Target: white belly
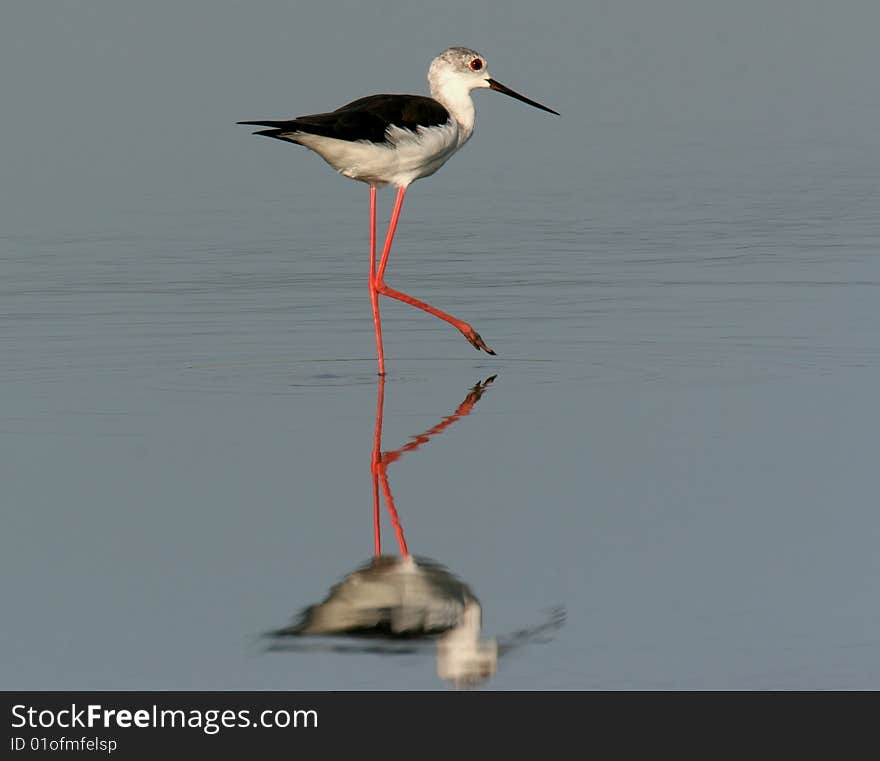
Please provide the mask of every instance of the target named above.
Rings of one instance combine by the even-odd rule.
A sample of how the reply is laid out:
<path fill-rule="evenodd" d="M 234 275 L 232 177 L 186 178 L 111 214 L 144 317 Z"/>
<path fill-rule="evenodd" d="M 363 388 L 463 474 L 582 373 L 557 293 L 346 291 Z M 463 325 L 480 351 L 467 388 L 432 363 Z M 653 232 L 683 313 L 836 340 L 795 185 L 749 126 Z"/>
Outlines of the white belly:
<path fill-rule="evenodd" d="M 464 143 L 470 135 L 466 135 L 454 119 L 450 119 L 445 125 L 432 127 L 421 127 L 415 132 L 395 127 L 388 128 L 388 143 L 373 143 L 369 141 L 348 141 L 303 133 L 297 134 L 296 141 L 314 151 L 344 176 L 374 185 L 392 184 L 405 187 L 415 180 L 435 173 Z"/>

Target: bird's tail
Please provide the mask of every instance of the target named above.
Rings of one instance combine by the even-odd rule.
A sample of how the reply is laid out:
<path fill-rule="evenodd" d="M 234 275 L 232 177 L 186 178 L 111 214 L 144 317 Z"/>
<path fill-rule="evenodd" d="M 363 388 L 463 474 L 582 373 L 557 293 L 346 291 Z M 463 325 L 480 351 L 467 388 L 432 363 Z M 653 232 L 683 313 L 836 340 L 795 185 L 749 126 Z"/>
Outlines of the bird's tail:
<path fill-rule="evenodd" d="M 236 123 L 242 125 L 268 127 L 270 129 L 258 130 L 251 134 L 275 138 L 291 142 L 296 142 L 296 132 L 306 131 L 301 129 L 296 120 L 291 120 L 287 121 L 241 121 Z"/>

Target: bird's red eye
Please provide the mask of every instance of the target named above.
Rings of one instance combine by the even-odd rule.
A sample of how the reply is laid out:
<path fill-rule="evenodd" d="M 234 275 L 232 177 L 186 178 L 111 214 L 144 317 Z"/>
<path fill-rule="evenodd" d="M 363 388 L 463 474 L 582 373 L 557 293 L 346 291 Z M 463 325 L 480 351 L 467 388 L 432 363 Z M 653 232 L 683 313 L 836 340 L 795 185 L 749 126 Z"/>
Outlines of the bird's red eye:
<path fill-rule="evenodd" d="M 470 63 L 470 68 L 474 71 L 480 71 L 483 67 L 483 63 L 481 59 L 475 57 Z"/>

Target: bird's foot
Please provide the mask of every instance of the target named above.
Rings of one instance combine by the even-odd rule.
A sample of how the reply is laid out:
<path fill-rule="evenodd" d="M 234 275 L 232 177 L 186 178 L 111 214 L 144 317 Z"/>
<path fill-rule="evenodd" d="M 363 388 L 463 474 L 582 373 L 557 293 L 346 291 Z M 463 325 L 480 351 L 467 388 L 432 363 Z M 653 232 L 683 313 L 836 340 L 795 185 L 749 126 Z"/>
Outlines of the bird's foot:
<path fill-rule="evenodd" d="M 489 347 L 488 347 L 479 334 L 471 328 L 466 331 L 462 331 L 464 336 L 475 349 L 484 351 L 488 354 L 493 355 L 497 354 Z"/>

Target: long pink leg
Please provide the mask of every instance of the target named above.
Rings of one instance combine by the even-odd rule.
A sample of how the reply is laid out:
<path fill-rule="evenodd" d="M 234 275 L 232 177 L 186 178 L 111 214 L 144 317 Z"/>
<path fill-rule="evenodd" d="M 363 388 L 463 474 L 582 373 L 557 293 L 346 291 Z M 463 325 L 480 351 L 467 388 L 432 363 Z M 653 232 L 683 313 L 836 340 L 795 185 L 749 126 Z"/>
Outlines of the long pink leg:
<path fill-rule="evenodd" d="M 426 303 L 387 286 L 384 281 L 384 275 L 389 255 L 402 207 L 406 191 L 406 187 L 399 187 L 378 268 L 373 281 L 373 288 L 377 294 L 385 295 L 411 305 L 429 313 L 447 322 L 457 328 L 477 350 L 481 349 L 492 355 L 496 354 L 485 343 L 478 333 L 467 323 Z M 380 374 L 384 373 L 384 366 L 380 358 Z M 377 307 L 374 307 L 374 316 L 378 314 Z"/>
<path fill-rule="evenodd" d="M 370 185 L 370 255 L 369 288 L 377 347 L 378 367 L 378 375 L 385 376 L 384 356 L 381 323 L 378 301 L 378 294 L 376 286 L 376 186 Z"/>

